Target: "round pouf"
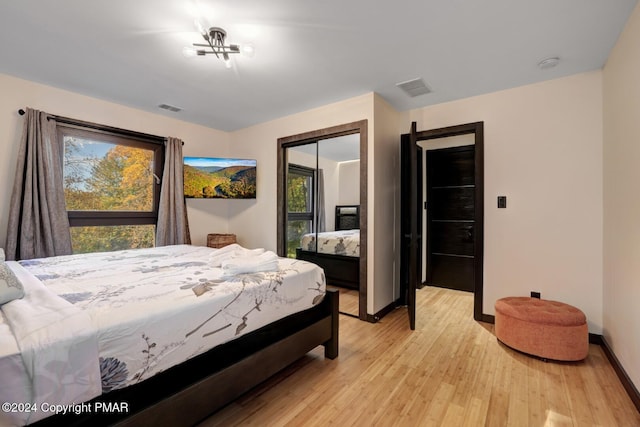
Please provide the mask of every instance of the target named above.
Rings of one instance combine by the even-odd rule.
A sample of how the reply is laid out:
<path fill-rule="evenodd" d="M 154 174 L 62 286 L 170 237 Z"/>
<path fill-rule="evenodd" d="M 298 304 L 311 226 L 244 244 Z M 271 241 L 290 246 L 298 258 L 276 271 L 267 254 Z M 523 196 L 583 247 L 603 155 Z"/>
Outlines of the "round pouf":
<path fill-rule="evenodd" d="M 495 334 L 498 339 L 508 346 L 525 353 L 547 359 L 566 361 L 577 361 L 586 358 L 588 353 L 588 329 L 584 313 L 576 307 L 560 302 L 527 297 L 505 297 L 495 302 Z"/>

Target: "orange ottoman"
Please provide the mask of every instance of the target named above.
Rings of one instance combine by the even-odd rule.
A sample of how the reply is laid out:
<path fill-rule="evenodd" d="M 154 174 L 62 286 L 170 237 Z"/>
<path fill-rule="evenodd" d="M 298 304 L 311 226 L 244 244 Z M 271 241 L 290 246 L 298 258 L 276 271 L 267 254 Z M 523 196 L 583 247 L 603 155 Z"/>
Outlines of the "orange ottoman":
<path fill-rule="evenodd" d="M 588 353 L 588 329 L 586 321 L 586 317 L 582 311 L 570 305 L 559 302 L 527 297 L 505 297 L 495 302 L 495 333 L 498 340 L 510 347 L 525 353 L 547 359 L 566 361 L 577 361 L 586 358 Z"/>

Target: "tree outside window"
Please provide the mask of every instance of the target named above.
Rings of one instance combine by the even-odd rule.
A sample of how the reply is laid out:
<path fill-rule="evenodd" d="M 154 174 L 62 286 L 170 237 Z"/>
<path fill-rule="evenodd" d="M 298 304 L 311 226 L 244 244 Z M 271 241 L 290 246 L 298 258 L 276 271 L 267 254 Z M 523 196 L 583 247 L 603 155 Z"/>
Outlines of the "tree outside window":
<path fill-rule="evenodd" d="M 81 253 L 150 247 L 154 246 L 158 207 L 159 185 L 155 177 L 162 176 L 162 166 L 165 147 L 157 142 L 145 141 L 88 129 L 60 126 L 58 134 L 64 145 L 63 171 L 65 200 L 71 228 L 73 253 Z"/>
<path fill-rule="evenodd" d="M 300 246 L 300 241 L 303 235 L 312 232 L 313 228 L 313 223 L 314 179 L 315 173 L 314 169 L 293 164 L 289 164 L 287 178 L 287 205 L 288 209 L 287 218 L 287 256 L 294 259 L 296 255 L 296 248 Z"/>

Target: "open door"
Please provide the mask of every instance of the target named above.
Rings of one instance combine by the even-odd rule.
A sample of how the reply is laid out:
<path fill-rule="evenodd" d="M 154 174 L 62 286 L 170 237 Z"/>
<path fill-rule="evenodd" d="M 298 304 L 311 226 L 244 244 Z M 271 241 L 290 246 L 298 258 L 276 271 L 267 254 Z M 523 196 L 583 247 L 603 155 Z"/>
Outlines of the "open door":
<path fill-rule="evenodd" d="M 462 145 L 445 148 L 431 149 L 426 147 L 427 201 L 427 224 L 425 237 L 427 241 L 426 250 L 426 283 L 429 285 L 470 292 L 475 291 L 475 191 L 475 145 Z M 469 139 L 473 142 L 473 135 L 467 135 Z"/>
<path fill-rule="evenodd" d="M 410 135 L 403 135 L 401 141 L 401 237 L 402 241 L 401 248 L 401 302 L 407 305 L 410 329 L 415 331 L 416 315 L 416 289 L 421 279 L 421 261 L 422 257 L 421 230 L 422 206 L 419 202 L 422 198 L 422 148 L 417 145 L 417 137 L 416 122 L 412 122 Z"/>
<path fill-rule="evenodd" d="M 400 298 L 402 303 L 409 306 L 410 324 L 415 325 L 415 288 L 421 286 L 422 270 L 422 223 L 423 213 L 426 209 L 432 219 L 439 219 L 440 229 L 428 221 L 426 254 L 433 254 L 426 259 L 427 271 L 427 284 L 442 282 L 453 282 L 457 276 L 463 275 L 468 286 L 474 293 L 474 319 L 480 321 L 492 321 L 491 317 L 483 314 L 484 187 L 484 122 L 464 124 L 422 131 L 416 131 L 416 124 L 412 122 L 411 133 L 401 135 L 401 229 Z M 437 191 L 442 193 L 440 199 L 433 197 L 433 187 L 424 207 L 422 202 L 423 160 L 422 148 L 427 141 L 473 134 L 472 144 L 467 140 L 448 151 L 455 157 L 450 163 L 440 158 L 434 161 L 432 152 L 440 150 L 432 145 L 427 151 L 431 162 L 427 179 L 427 186 L 437 187 Z M 465 262 L 454 265 L 448 260 L 443 271 L 454 274 L 444 279 L 442 274 L 433 272 L 433 267 L 443 260 L 434 260 L 434 254 L 462 258 Z M 449 179 L 447 169 L 458 168 L 463 164 L 467 165 L 465 173 L 454 179 Z M 456 199 L 448 215 L 444 215 L 440 202 L 444 199 Z M 463 211 L 473 212 L 472 215 L 460 216 Z M 473 145 L 473 150 L 460 146 Z M 473 176 L 473 184 L 469 181 Z"/>

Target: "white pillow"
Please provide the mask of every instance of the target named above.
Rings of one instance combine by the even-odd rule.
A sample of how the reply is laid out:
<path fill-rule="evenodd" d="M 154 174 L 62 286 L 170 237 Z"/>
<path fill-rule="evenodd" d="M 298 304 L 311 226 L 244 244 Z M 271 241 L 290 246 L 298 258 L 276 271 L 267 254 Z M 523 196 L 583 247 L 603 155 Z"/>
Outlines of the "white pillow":
<path fill-rule="evenodd" d="M 24 290 L 22 285 L 13 272 L 4 261 L 0 261 L 0 305 L 4 304 L 15 299 L 21 299 L 24 295 Z"/>
<path fill-rule="evenodd" d="M 2 248 L 0 248 L 0 261 L 5 261 L 5 256 L 4 249 Z"/>

